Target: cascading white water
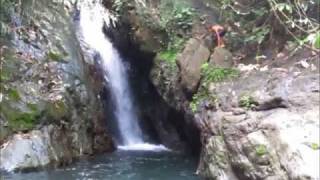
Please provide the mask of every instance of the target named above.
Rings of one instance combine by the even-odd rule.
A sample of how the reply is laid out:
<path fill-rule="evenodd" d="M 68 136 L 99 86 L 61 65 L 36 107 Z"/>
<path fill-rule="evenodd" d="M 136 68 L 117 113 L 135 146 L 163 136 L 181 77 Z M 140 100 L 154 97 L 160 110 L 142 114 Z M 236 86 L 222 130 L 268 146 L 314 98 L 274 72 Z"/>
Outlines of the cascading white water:
<path fill-rule="evenodd" d="M 115 115 L 117 120 L 122 142 L 119 148 L 125 150 L 167 150 L 164 146 L 160 145 L 158 146 L 144 143 L 141 130 L 139 126 L 137 118 L 134 112 L 130 89 L 128 83 L 127 73 L 121 58 L 119 54 L 110 41 L 103 32 L 103 25 L 110 25 L 110 16 L 107 11 L 102 5 L 100 1 L 92 1 L 86 0 L 81 4 L 80 15 L 80 24 L 83 41 L 100 55 L 104 71 L 105 71 L 107 79 L 110 85 L 110 89 L 113 96 Z"/>
<path fill-rule="evenodd" d="M 103 27 L 106 21 L 106 11 L 102 5 L 99 2 L 90 4 L 88 3 L 81 7 L 80 18 L 80 23 L 82 30 L 84 41 L 92 48 L 100 54 L 103 68 L 107 74 L 108 80 L 113 98 L 115 107 L 115 116 L 118 121 L 119 130 L 121 135 L 123 145 L 128 145 L 139 144 L 143 143 L 142 133 L 137 121 L 133 108 L 133 102 L 132 104 L 130 89 L 128 85 L 127 76 L 126 70 L 118 53 L 109 40 L 105 36 L 103 32 Z"/>

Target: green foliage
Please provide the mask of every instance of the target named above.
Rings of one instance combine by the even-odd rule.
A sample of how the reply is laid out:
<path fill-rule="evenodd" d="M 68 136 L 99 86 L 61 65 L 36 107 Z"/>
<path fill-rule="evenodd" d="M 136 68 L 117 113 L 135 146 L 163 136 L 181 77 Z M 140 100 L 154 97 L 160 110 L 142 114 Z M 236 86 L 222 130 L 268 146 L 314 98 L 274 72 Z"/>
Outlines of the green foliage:
<path fill-rule="evenodd" d="M 316 34 L 316 36 L 315 36 L 313 44 L 315 48 L 320 49 L 320 32 L 319 30 Z"/>
<path fill-rule="evenodd" d="M 247 95 L 243 95 L 240 99 L 239 102 L 239 106 L 242 107 L 249 109 L 250 109 L 256 106 L 257 105 L 259 104 L 254 100 L 255 99 L 251 96 Z"/>
<path fill-rule="evenodd" d="M 22 130 L 32 129 L 36 123 L 37 120 L 39 116 L 38 115 L 38 114 L 32 112 L 30 113 L 23 113 L 18 115 L 13 119 L 10 121 L 9 122 L 9 126 L 13 128 L 15 130 L 21 129 Z"/>
<path fill-rule="evenodd" d="M 223 81 L 229 79 L 233 78 L 238 77 L 239 73 L 236 69 L 226 68 L 219 68 L 209 65 L 209 63 L 204 63 L 201 67 L 201 74 L 202 76 L 201 85 L 197 93 L 193 95 L 192 100 L 189 106 L 193 113 L 195 113 L 196 112 L 199 105 L 203 100 L 207 100 L 210 102 L 215 102 L 218 100 L 217 99 L 216 95 L 209 91 L 208 87 L 210 83 L 215 83 Z"/>
<path fill-rule="evenodd" d="M 28 130 L 34 128 L 35 125 L 37 124 L 40 117 L 41 113 L 36 106 L 31 107 L 28 107 L 28 110 L 24 111 L 19 110 L 11 107 L 10 105 L 1 103 L 1 110 L 3 110 L 3 114 L 8 123 L 9 128 L 13 130 L 13 131 Z"/>
<path fill-rule="evenodd" d="M 214 2 L 217 6 L 221 8 L 221 14 L 224 22 L 230 22 L 231 26 L 234 31 L 227 34 L 227 38 L 235 44 L 235 49 L 247 44 L 257 44 L 257 53 L 259 55 L 260 45 L 271 37 L 276 33 L 285 31 L 296 41 L 298 46 L 305 46 L 312 49 L 318 49 L 320 40 L 316 36 L 319 31 L 319 16 L 316 15 L 319 8 L 320 0 L 300 1 L 271 0 L 263 1 L 249 1 L 245 3 L 242 1 L 219 0 Z M 282 37 L 286 40 L 291 40 L 286 37 Z M 308 38 L 308 40 L 304 39 Z"/>
<path fill-rule="evenodd" d="M 244 41 L 247 42 L 252 42 L 250 43 L 254 42 L 253 43 L 255 42 L 259 44 L 260 46 L 270 32 L 270 27 L 266 26 L 261 26 L 263 27 L 259 27 L 253 28 L 253 29 L 249 36 L 245 37 Z"/>
<path fill-rule="evenodd" d="M 269 5 L 271 9 L 270 10 L 288 33 L 297 41 L 299 42 L 300 46 L 306 46 L 312 48 L 317 48 L 314 43 L 317 39 L 316 34 L 319 30 L 320 25 L 315 17 L 310 16 L 310 11 L 312 11 L 319 6 L 320 1 L 316 0 L 304 1 L 295 1 L 273 0 L 268 0 Z M 305 38 L 303 37 L 307 37 L 308 41 L 300 40 Z"/>
<path fill-rule="evenodd" d="M 197 93 L 193 95 L 192 100 L 189 105 L 190 108 L 193 113 L 197 113 L 196 112 L 199 106 L 202 101 L 207 100 L 210 102 L 216 102 L 217 98 L 214 94 L 210 93 L 208 89 L 206 88 L 208 87 L 202 87 Z"/>
<path fill-rule="evenodd" d="M 124 9 L 124 5 L 127 3 L 126 0 L 115 0 L 113 4 L 113 9 L 118 13 L 122 13 L 123 9 Z"/>
<path fill-rule="evenodd" d="M 167 48 L 162 51 L 159 52 L 158 55 L 160 59 L 165 61 L 166 62 L 173 68 L 177 67 L 176 66 L 176 61 L 178 53 L 181 51 L 184 46 L 185 40 L 186 39 L 176 37 L 172 37 L 172 41 L 169 42 Z"/>
<path fill-rule="evenodd" d="M 183 1 L 165 1 L 161 3 L 160 10 L 160 20 L 159 24 L 161 28 L 165 30 L 169 36 L 170 37 L 175 37 L 176 35 L 185 33 L 192 29 L 193 21 L 196 16 L 196 12 L 192 7 L 191 9 L 190 5 Z"/>
<path fill-rule="evenodd" d="M 159 58 L 166 61 L 170 63 L 175 63 L 177 56 L 178 52 L 177 51 L 173 49 L 168 49 L 170 50 L 167 50 L 159 52 Z"/>
<path fill-rule="evenodd" d="M 259 145 L 255 147 L 256 155 L 261 156 L 265 155 L 267 153 L 267 149 L 266 145 Z"/>
<path fill-rule="evenodd" d="M 10 76 L 8 71 L 4 71 L 4 69 L 0 69 L 0 82 L 3 83 L 1 82 L 5 82 L 9 80 L 10 80 Z"/>
<path fill-rule="evenodd" d="M 235 69 L 229 68 L 220 68 L 211 66 L 209 63 L 202 64 L 201 71 L 203 79 L 203 84 L 206 86 L 210 84 L 208 83 L 215 82 L 219 82 L 223 81 L 227 79 L 238 77 L 239 73 L 239 71 Z"/>
<path fill-rule="evenodd" d="M 173 19 L 170 19 L 169 23 L 175 23 L 178 28 L 182 28 L 183 30 L 187 30 L 191 28 L 193 23 L 194 9 L 192 8 L 187 7 L 185 8 L 177 8 L 174 10 Z"/>
<path fill-rule="evenodd" d="M 320 31 L 318 31 L 318 32 L 310 34 L 306 37 L 306 39 L 301 42 L 302 44 L 306 43 L 310 43 L 314 48 L 319 49 L 320 49 Z"/>

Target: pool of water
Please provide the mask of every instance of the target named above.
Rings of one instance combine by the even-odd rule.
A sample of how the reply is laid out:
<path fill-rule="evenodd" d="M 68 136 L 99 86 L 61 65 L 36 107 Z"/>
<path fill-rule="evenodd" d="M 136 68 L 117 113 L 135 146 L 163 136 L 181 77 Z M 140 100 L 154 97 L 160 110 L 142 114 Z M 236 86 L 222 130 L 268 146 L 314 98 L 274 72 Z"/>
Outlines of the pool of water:
<path fill-rule="evenodd" d="M 98 156 L 91 159 L 81 160 L 72 165 L 65 168 L 56 169 L 37 172 L 26 173 L 4 174 L 4 180 L 201 180 L 195 174 L 197 163 L 194 159 L 190 159 L 190 157 L 176 153 L 168 152 L 133 151 L 118 151 L 114 153 Z"/>

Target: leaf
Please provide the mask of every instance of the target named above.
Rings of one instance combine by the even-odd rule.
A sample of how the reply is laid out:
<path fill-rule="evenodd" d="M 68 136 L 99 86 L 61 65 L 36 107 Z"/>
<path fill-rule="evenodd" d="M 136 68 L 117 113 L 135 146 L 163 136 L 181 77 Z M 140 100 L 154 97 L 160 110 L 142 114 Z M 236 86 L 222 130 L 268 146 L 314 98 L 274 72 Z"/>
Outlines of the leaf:
<path fill-rule="evenodd" d="M 315 38 L 313 45 L 315 48 L 320 49 L 320 32 L 317 32 Z"/>

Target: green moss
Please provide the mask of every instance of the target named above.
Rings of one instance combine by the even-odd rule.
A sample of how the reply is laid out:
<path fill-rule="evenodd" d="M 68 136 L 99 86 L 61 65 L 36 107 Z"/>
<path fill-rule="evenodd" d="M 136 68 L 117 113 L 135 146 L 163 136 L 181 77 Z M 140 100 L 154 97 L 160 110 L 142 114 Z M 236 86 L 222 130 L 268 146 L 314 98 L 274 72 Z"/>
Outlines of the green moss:
<path fill-rule="evenodd" d="M 61 54 L 53 51 L 49 51 L 47 55 L 48 59 L 54 61 L 58 61 L 59 62 L 64 61 L 64 56 Z"/>
<path fill-rule="evenodd" d="M 10 75 L 8 71 L 4 71 L 2 68 L 0 71 L 0 82 L 5 82 L 10 80 Z"/>
<path fill-rule="evenodd" d="M 23 130 L 30 129 L 34 128 L 35 125 L 39 116 L 38 115 L 37 113 L 33 112 L 27 112 L 29 113 L 24 113 L 16 115 L 15 118 L 10 121 L 9 122 L 9 126 L 15 130 Z"/>
<path fill-rule="evenodd" d="M 320 147 L 318 143 L 311 143 L 311 147 L 313 150 L 317 150 L 320 149 Z"/>
<path fill-rule="evenodd" d="M 169 49 L 171 50 L 167 50 L 159 52 L 159 58 L 162 60 L 164 60 L 170 63 L 174 63 L 176 60 L 178 52 L 175 50 Z"/>
<path fill-rule="evenodd" d="M 243 95 L 240 99 L 239 102 L 239 106 L 242 107 L 247 108 L 245 109 L 250 109 L 258 105 L 258 104 L 254 99 L 252 96 L 247 95 Z"/>
<path fill-rule="evenodd" d="M 39 111 L 35 104 L 27 104 L 27 108 L 23 111 L 14 107 L 6 102 L 2 102 L 0 106 L 1 110 L 2 110 L 2 114 L 4 118 L 8 123 L 8 127 L 12 130 L 14 131 L 27 130 L 33 129 L 38 122 L 39 119 L 41 114 L 41 111 Z"/>
<path fill-rule="evenodd" d="M 19 90 L 13 89 L 12 88 L 8 90 L 8 95 L 10 99 L 10 100 L 17 101 L 21 100 L 21 97 L 18 91 Z"/>
<path fill-rule="evenodd" d="M 29 103 L 27 103 L 27 107 L 33 112 L 34 112 L 38 111 L 37 104 Z"/>
<path fill-rule="evenodd" d="M 227 157 L 223 151 L 216 151 L 215 154 L 215 160 L 217 164 L 220 168 L 225 168 L 227 164 Z"/>
<path fill-rule="evenodd" d="M 264 145 L 259 145 L 255 147 L 256 155 L 261 156 L 265 155 L 267 152 L 267 147 Z"/>
<path fill-rule="evenodd" d="M 39 114 L 36 112 L 30 111 L 32 112 L 22 112 L 18 110 L 12 109 L 7 108 L 5 112 L 4 111 L 4 115 L 8 122 L 9 127 L 13 130 L 15 131 L 32 129 L 36 124 L 39 117 Z"/>

